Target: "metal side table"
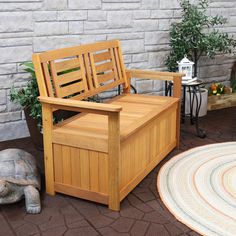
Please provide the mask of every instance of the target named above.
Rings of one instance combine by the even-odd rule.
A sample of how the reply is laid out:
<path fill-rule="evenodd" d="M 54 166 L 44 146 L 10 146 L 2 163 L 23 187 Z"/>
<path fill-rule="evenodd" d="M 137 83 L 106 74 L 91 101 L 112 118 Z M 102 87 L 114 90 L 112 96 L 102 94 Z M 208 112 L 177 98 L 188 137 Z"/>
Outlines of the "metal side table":
<path fill-rule="evenodd" d="M 200 89 L 200 86 L 203 82 L 200 80 L 195 80 L 195 81 L 188 83 L 182 83 L 183 92 L 183 96 L 181 108 L 181 122 L 184 123 L 186 115 L 189 115 L 191 124 L 193 125 L 195 124 L 197 136 L 201 138 L 205 138 L 207 136 L 206 135 L 205 131 L 199 128 L 199 113 L 202 102 L 202 97 Z M 166 80 L 165 85 L 165 95 L 167 96 L 171 96 L 173 83 L 171 82 L 167 82 Z M 186 95 L 187 91 L 189 94 L 189 108 L 190 112 L 189 114 L 185 114 L 186 108 L 186 102 L 185 104 L 186 99 Z M 194 110 L 194 106 L 195 108 L 195 113 Z M 193 105 L 196 104 L 195 106 Z"/>

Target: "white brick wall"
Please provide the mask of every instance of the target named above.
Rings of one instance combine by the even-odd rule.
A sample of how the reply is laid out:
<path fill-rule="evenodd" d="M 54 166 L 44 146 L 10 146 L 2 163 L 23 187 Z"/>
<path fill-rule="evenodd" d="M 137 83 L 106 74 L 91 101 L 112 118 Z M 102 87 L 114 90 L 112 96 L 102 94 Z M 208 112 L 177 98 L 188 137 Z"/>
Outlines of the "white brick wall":
<path fill-rule="evenodd" d="M 97 41 L 113 39 L 121 39 L 125 63 L 128 68 L 160 69 L 165 71 L 164 61 L 165 57 L 168 53 L 169 27 L 172 21 L 177 21 L 181 13 L 177 0 L 6 0 L 0 0 L 0 141 L 27 136 L 28 134 L 24 119 L 18 105 L 13 104 L 9 100 L 10 87 L 14 86 L 19 87 L 25 85 L 28 77 L 21 68 L 20 63 L 31 60 L 32 53 L 62 47 Z M 201 66 L 199 74 L 207 83 L 213 80 L 223 81 L 227 81 L 229 77 L 230 69 L 235 58 L 231 56 L 218 56 L 213 60 L 203 58 L 200 63 Z M 209 11 L 212 14 L 222 14 L 229 18 L 229 22 L 223 30 L 236 35 L 236 0 L 221 1 L 217 0 L 211 0 L 211 7 Z M 154 92 L 161 93 L 163 86 L 162 82 L 156 81 L 137 81 L 133 80 L 133 82 L 139 92 Z M 111 96 L 115 92 L 109 92 Z"/>

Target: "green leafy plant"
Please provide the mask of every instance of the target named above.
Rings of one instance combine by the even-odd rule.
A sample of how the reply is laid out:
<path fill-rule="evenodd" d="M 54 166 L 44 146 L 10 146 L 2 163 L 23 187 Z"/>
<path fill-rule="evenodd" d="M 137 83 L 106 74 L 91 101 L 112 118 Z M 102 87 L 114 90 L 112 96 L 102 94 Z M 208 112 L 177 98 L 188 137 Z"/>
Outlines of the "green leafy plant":
<path fill-rule="evenodd" d="M 11 101 L 17 103 L 21 105 L 23 109 L 26 108 L 30 108 L 30 115 L 32 118 L 37 120 L 37 125 L 40 131 L 42 128 L 42 110 L 41 103 L 38 101 L 39 91 L 36 78 L 34 67 L 32 62 L 25 62 L 27 63 L 23 63 L 24 67 L 24 71 L 30 73 L 31 77 L 26 86 L 26 87 L 19 89 L 13 87 L 10 93 L 10 97 Z M 97 102 L 101 102 L 101 98 L 97 95 L 85 99 L 86 101 Z M 53 120 L 55 124 L 56 123 L 63 120 L 64 118 L 59 114 L 54 114 Z M 79 69 L 77 68 L 73 68 L 75 69 L 71 69 L 58 73 L 59 75 L 71 72 L 72 72 Z M 65 117 L 68 117 L 69 113 L 67 116 L 64 114 Z"/>
<path fill-rule="evenodd" d="M 230 84 L 232 88 L 232 90 L 235 94 L 236 92 L 236 61 L 235 61 L 232 68 L 231 73 L 230 80 Z"/>
<path fill-rule="evenodd" d="M 23 63 L 24 67 L 24 71 L 30 73 L 31 77 L 26 86 L 26 87 L 20 89 L 12 88 L 10 93 L 10 97 L 11 101 L 12 101 L 19 104 L 24 108 L 30 107 L 30 116 L 32 116 L 32 118 L 37 120 L 38 128 L 41 129 L 42 125 L 42 112 L 41 105 L 37 98 L 39 96 L 39 92 L 37 83 L 36 78 L 34 67 L 32 62 L 25 62 L 27 63 Z"/>
<path fill-rule="evenodd" d="M 182 9 L 182 18 L 180 22 L 171 24 L 170 33 L 170 43 L 171 49 L 170 53 L 167 58 L 166 63 L 167 66 L 170 71 L 176 71 L 177 67 L 177 61 L 180 61 L 185 55 L 189 58 L 195 63 L 194 70 L 194 76 L 197 77 L 197 70 L 199 58 L 203 55 L 206 55 L 211 58 L 214 58 L 217 53 L 231 53 L 233 49 L 236 45 L 236 40 L 234 39 L 226 33 L 223 33 L 214 27 L 223 26 L 227 21 L 227 19 L 223 17 L 218 15 L 214 16 L 208 16 L 206 11 L 209 5 L 209 0 L 199 0 L 197 5 L 190 4 L 189 0 L 180 0 L 180 5 Z"/>

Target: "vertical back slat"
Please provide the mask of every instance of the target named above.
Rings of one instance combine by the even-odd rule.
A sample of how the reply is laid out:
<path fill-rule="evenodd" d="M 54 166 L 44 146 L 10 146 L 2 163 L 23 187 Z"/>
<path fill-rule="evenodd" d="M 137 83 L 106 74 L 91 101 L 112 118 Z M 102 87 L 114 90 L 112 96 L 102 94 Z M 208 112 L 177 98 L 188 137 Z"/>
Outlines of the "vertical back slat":
<path fill-rule="evenodd" d="M 48 96 L 48 94 L 45 82 L 44 77 L 41 61 L 40 56 L 39 54 L 33 54 L 32 59 L 34 66 L 37 82 L 39 89 L 41 97 L 42 96 Z"/>
<path fill-rule="evenodd" d="M 48 64 L 45 62 L 43 63 L 42 64 L 43 70 L 46 84 L 48 93 L 50 97 L 54 97 L 53 89 L 51 81 L 51 78 L 49 72 Z"/>
<path fill-rule="evenodd" d="M 123 77 L 124 83 L 125 81 L 125 87 L 129 86 L 128 85 L 128 82 L 127 81 L 125 67 L 122 53 L 120 43 L 119 41 L 118 51 L 119 59 L 120 64 Z"/>
<path fill-rule="evenodd" d="M 114 74 L 115 76 L 115 80 L 116 80 L 120 79 L 118 77 L 117 65 L 115 59 L 113 48 L 110 48 L 109 50 L 111 55 L 113 67 Z"/>
<path fill-rule="evenodd" d="M 85 75 L 85 70 L 84 63 L 82 58 L 82 54 L 81 53 L 78 57 L 80 64 L 80 68 L 82 76 L 82 80 L 84 84 L 84 89 L 87 93 L 88 90 L 88 88 L 87 81 Z"/>
<path fill-rule="evenodd" d="M 122 74 L 120 65 L 119 61 L 118 50 L 117 48 L 114 48 L 115 56 L 116 64 L 118 72 L 119 78 L 120 80 L 122 78 Z"/>
<path fill-rule="evenodd" d="M 88 53 L 85 53 L 84 55 L 84 59 L 86 72 L 89 88 L 89 90 L 93 90 L 94 87 L 93 84 L 91 73 L 91 66 L 90 68 L 91 62 L 90 64 Z"/>
<path fill-rule="evenodd" d="M 94 59 L 92 54 L 90 53 L 89 52 L 89 56 L 91 64 L 92 71 L 94 84 L 97 89 L 99 86 L 98 80 L 96 72 Z"/>
<path fill-rule="evenodd" d="M 60 90 L 60 88 L 56 80 L 57 80 L 57 74 L 56 70 L 55 63 L 54 61 L 50 61 L 49 63 L 51 75 L 52 76 L 52 80 L 56 96 L 59 97 L 61 97 Z"/>

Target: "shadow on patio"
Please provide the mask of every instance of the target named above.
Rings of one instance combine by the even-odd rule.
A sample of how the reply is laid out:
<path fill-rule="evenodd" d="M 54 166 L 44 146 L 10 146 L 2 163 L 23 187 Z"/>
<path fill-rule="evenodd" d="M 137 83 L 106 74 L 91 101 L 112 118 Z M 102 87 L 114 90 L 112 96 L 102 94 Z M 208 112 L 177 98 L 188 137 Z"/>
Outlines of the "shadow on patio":
<path fill-rule="evenodd" d="M 25 213 L 25 207 L 24 200 L 16 204 L 0 206 L 1 228 L 0 235 L 8 236 L 13 235 L 56 235 L 54 236 L 63 235 L 129 235 L 158 235 L 162 236 L 169 235 L 199 235 L 176 220 L 168 211 L 160 200 L 156 187 L 156 181 L 157 173 L 161 166 L 169 159 L 178 153 L 197 146 L 213 143 L 232 141 L 236 141 L 236 107 L 215 111 L 208 112 L 208 115 L 200 120 L 200 126 L 208 133 L 205 139 L 196 138 L 194 126 L 190 126 L 188 121 L 181 127 L 181 143 L 180 150 L 174 150 L 128 195 L 122 203 L 120 212 L 114 212 L 110 210 L 105 206 L 87 201 L 59 194 L 54 197 L 47 195 L 43 189 L 41 193 L 42 211 L 40 215 L 29 215 Z M 40 160 L 42 160 L 43 153 L 36 151 L 28 137 L 24 139 L 15 140 L 0 143 L 0 150 L 12 147 L 17 148 L 21 148 L 31 153 Z"/>

